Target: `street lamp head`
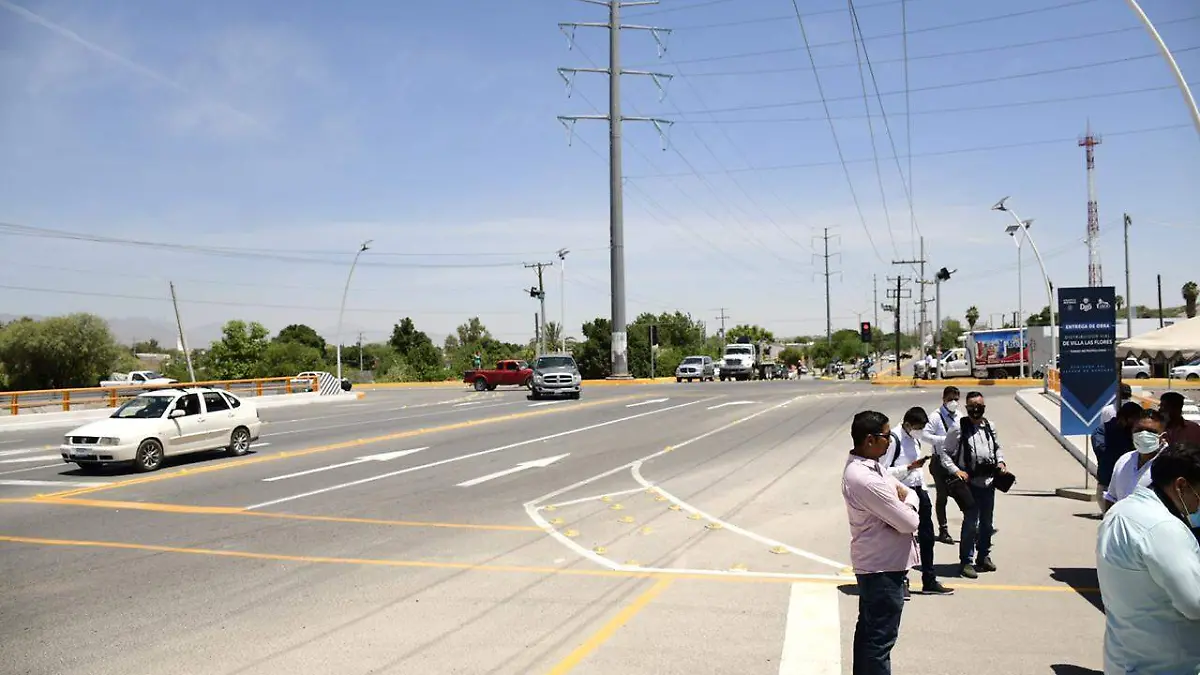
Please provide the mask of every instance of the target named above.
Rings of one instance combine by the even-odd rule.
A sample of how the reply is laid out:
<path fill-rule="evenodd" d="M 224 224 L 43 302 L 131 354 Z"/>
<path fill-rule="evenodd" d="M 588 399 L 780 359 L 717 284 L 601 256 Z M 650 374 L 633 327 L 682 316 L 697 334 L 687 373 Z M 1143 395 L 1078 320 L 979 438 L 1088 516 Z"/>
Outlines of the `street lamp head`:
<path fill-rule="evenodd" d="M 369 250 L 370 246 L 373 242 L 373 240 L 367 240 L 361 244 L 359 253 Z"/>
<path fill-rule="evenodd" d="M 1014 224 L 1006 226 L 1005 233 L 1015 237 L 1015 234 L 1021 229 L 1017 225 Z"/>
<path fill-rule="evenodd" d="M 1011 197 L 1007 196 L 996 203 L 992 208 L 992 210 L 1002 211 L 1006 211 L 1008 210 L 1004 203 Z"/>
<path fill-rule="evenodd" d="M 939 281 L 946 281 L 950 279 L 952 274 L 956 273 L 958 269 L 950 270 L 943 266 L 937 273 L 935 278 Z"/>
<path fill-rule="evenodd" d="M 1023 221 L 1022 222 L 1022 223 L 1025 228 L 1026 229 L 1030 228 L 1034 221 L 1034 219 L 1027 219 Z"/>
<path fill-rule="evenodd" d="M 559 258 L 564 259 L 568 255 L 570 251 L 568 249 L 562 248 L 557 251 L 556 253 Z"/>

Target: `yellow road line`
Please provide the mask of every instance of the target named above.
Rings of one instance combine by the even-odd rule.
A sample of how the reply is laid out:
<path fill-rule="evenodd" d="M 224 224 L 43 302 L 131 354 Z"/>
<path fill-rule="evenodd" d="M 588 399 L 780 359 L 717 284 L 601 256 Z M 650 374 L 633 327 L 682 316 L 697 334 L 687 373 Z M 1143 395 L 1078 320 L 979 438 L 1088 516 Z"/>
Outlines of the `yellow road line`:
<path fill-rule="evenodd" d="M 200 467 L 186 468 L 109 483 L 105 485 L 81 488 L 39 495 L 39 499 L 58 499 L 137 485 L 164 481 L 185 476 L 216 472 L 290 458 L 299 457 L 383 442 L 410 438 L 435 433 L 451 431 L 579 409 L 627 401 L 639 397 L 631 395 L 575 404 L 570 406 L 552 406 L 531 411 L 500 416 L 469 420 L 436 427 L 424 428 L 340 442 L 293 451 L 287 451 L 228 462 L 218 463 Z"/>
<path fill-rule="evenodd" d="M 671 585 L 673 579 L 665 578 L 659 580 L 650 588 L 633 600 L 597 631 L 548 672 L 548 675 L 564 675 L 572 670 L 588 656 L 610 639 L 614 634 Z"/>
<path fill-rule="evenodd" d="M 293 562 L 413 568 L 463 570 L 593 577 L 665 579 L 744 583 L 824 583 L 851 584 L 855 581 L 851 576 L 843 580 L 825 579 L 799 579 L 783 577 L 757 577 L 738 575 L 714 576 L 706 574 L 569 568 L 511 565 L 494 565 L 470 563 L 353 558 L 280 554 L 165 546 L 123 542 L 76 540 L 0 535 L 0 543 L 105 549 L 134 550 L 232 558 Z M 966 590 L 1067 593 L 1099 593 L 1097 588 L 1072 588 L 1068 586 L 1048 586 L 1026 585 L 1012 586 L 994 585 L 958 585 L 955 589 Z"/>
<path fill-rule="evenodd" d="M 350 517 L 293 514 L 250 511 L 236 507 L 181 505 L 177 504 L 79 499 L 42 498 L 38 499 L 0 499 L 0 503 L 20 503 L 110 509 L 118 509 L 196 515 L 216 515 L 331 523 L 375 525 L 402 527 L 416 527 L 523 532 L 542 532 L 540 528 L 530 525 L 501 525 L 454 523 L 430 521 L 411 521 Z"/>

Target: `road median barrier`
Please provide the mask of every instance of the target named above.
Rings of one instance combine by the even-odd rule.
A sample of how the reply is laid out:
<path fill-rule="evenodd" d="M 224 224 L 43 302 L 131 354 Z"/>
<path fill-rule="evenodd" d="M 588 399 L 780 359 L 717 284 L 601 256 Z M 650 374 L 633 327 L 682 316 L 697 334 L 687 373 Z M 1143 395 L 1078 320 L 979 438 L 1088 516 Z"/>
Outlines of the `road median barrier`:
<path fill-rule="evenodd" d="M 401 389 L 471 389 L 471 386 L 460 381 L 439 381 L 437 382 L 408 382 L 386 383 L 367 383 L 355 385 L 355 389 L 366 391 Z M 658 377 L 656 378 L 642 378 L 615 380 L 603 379 L 589 380 L 583 380 L 583 386 L 587 387 L 596 386 L 622 386 L 656 384 L 673 382 L 675 377 Z"/>
<path fill-rule="evenodd" d="M 952 385 L 960 387 L 985 387 L 990 386 L 1024 388 L 1037 387 L 1044 385 L 1041 379 L 1017 378 L 993 379 L 965 378 L 934 379 L 928 380 L 910 377 L 879 376 L 871 379 L 871 384 L 878 386 L 925 388 L 947 386 Z"/>

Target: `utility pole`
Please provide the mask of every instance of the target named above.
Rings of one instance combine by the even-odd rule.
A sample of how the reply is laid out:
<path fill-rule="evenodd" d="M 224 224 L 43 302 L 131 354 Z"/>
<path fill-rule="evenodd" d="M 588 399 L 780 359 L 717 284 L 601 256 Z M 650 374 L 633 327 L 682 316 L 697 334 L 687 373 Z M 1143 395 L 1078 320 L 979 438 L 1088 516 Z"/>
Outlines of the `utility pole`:
<path fill-rule="evenodd" d="M 1158 314 L 1160 329 L 1164 327 L 1164 319 L 1162 299 L 1162 285 L 1161 274 L 1157 274 L 1157 294 Z"/>
<path fill-rule="evenodd" d="M 893 261 L 892 265 L 919 265 L 919 271 L 920 277 L 917 281 L 920 286 L 920 296 L 919 323 L 917 333 L 918 351 L 923 354 L 924 344 L 925 300 L 925 286 L 926 282 L 924 273 L 926 264 L 924 248 L 924 238 L 921 236 L 921 254 L 919 259 L 913 260 L 905 260 Z"/>
<path fill-rule="evenodd" d="M 651 122 L 665 139 L 664 129 L 671 124 L 670 120 L 646 117 L 630 117 L 621 115 L 620 83 L 622 75 L 641 75 L 651 77 L 661 90 L 663 81 L 671 79 L 669 74 L 621 69 L 620 63 L 620 34 L 622 30 L 644 30 L 650 32 L 658 44 L 660 59 L 664 51 L 664 36 L 670 33 L 669 29 L 636 25 L 621 25 L 620 14 L 622 8 L 657 4 L 657 0 L 626 2 L 619 0 L 582 0 L 591 4 L 607 6 L 609 11 L 608 22 L 560 23 L 559 27 L 568 35 L 569 46 L 573 46 L 575 29 L 581 27 L 609 29 L 609 64 L 607 69 L 595 68 L 558 68 L 559 75 L 566 81 L 569 95 L 574 75 L 581 72 L 606 74 L 609 81 L 609 110 L 607 115 L 575 115 L 557 117 L 572 134 L 575 122 L 582 120 L 607 120 L 609 128 L 610 151 L 609 164 L 610 217 L 610 265 L 612 342 L 611 351 L 611 379 L 629 379 L 624 253 L 622 171 L 622 122 L 627 121 Z"/>
<path fill-rule="evenodd" d="M 873 275 L 873 303 L 875 308 L 874 311 L 874 325 L 878 331 L 879 321 L 879 311 L 878 292 L 877 275 Z M 877 352 L 879 350 L 872 344 L 872 349 Z M 873 332 L 873 341 L 876 341 Z"/>
<path fill-rule="evenodd" d="M 557 250 L 556 254 L 560 261 L 560 331 L 561 353 L 567 353 L 566 341 L 567 335 L 566 327 L 565 292 L 565 260 L 569 250 L 565 248 Z"/>
<path fill-rule="evenodd" d="M 529 290 L 530 296 L 536 298 L 540 301 L 540 309 L 538 329 L 537 334 L 538 354 L 539 356 L 545 353 L 545 296 L 543 272 L 545 267 L 550 267 L 553 263 L 527 263 L 524 268 L 537 270 L 538 285 Z"/>
<path fill-rule="evenodd" d="M 364 369 L 363 341 L 364 336 L 363 332 L 360 331 L 358 335 L 358 345 L 360 360 L 360 374 Z"/>
<path fill-rule="evenodd" d="M 896 362 L 896 373 L 897 377 L 901 376 L 901 315 L 902 309 L 901 300 L 905 298 L 911 298 L 911 289 L 903 288 L 903 283 L 910 280 L 900 276 L 894 278 L 896 285 L 895 289 L 889 288 L 887 292 L 888 298 L 894 300 L 894 305 L 890 305 L 894 312 L 894 339 Z M 889 283 L 894 279 L 888 278 Z"/>
<path fill-rule="evenodd" d="M 840 274 L 840 271 L 831 271 L 829 265 L 830 258 L 841 255 L 836 252 L 831 254 L 829 250 L 829 242 L 831 238 L 836 238 L 840 236 L 836 234 L 831 235 L 827 226 L 822 236 L 813 238 L 823 240 L 824 254 L 814 254 L 824 259 L 824 275 L 826 303 L 826 324 L 827 342 L 832 345 L 831 295 L 830 290 L 830 277 L 834 274 Z"/>
<path fill-rule="evenodd" d="M 1131 218 L 1128 213 L 1123 214 L 1124 224 L 1124 244 L 1125 266 L 1125 284 L 1126 288 L 1125 303 L 1127 330 L 1126 339 L 1132 338 L 1132 315 L 1133 311 L 1132 307 L 1130 274 L 1129 236 L 1129 232 L 1131 224 Z"/>
<path fill-rule="evenodd" d="M 184 352 L 190 378 L 192 382 L 196 382 L 196 378 L 192 361 L 181 320 L 175 289 L 173 282 L 169 282 L 171 295 L 176 319 L 180 342 Z"/>
<path fill-rule="evenodd" d="M 725 345 L 726 327 L 725 321 L 731 317 L 726 315 L 725 308 L 720 308 L 720 315 L 716 318 L 721 321 L 720 336 L 723 349 Z"/>

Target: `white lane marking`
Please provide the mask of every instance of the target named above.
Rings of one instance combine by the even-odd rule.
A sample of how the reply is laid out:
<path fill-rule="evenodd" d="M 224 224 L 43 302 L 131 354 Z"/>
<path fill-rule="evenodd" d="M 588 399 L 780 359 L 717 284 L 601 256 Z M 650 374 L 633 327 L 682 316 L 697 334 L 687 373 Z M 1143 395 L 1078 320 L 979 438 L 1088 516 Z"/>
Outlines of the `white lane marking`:
<path fill-rule="evenodd" d="M 469 406 L 480 405 L 484 403 L 484 401 L 467 401 L 469 402 L 458 403 L 452 406 L 456 408 Z"/>
<path fill-rule="evenodd" d="M 846 563 L 841 563 L 810 552 L 799 549 L 762 535 L 747 530 L 709 514 L 691 505 L 665 490 L 661 486 L 657 486 L 645 479 L 640 472 L 641 462 L 637 461 L 631 468 L 632 478 L 645 488 L 653 488 L 673 503 L 678 504 L 682 510 L 714 523 L 719 523 L 723 529 L 748 538 L 770 547 L 780 547 L 791 553 L 840 570 L 848 566 Z"/>
<path fill-rule="evenodd" d="M 545 401 L 529 404 L 528 407 L 537 407 L 551 405 L 561 404 L 566 402 L 566 398 L 561 400 L 555 400 Z"/>
<path fill-rule="evenodd" d="M 416 453 L 429 448 L 427 446 L 414 449 L 381 453 L 364 456 L 349 461 L 283 475 L 262 479 L 262 482 L 273 482 L 322 472 L 355 465 L 373 461 L 380 462 L 388 461 Z"/>
<path fill-rule="evenodd" d="M 269 442 L 257 442 L 247 446 L 252 449 L 269 446 L 272 444 Z"/>
<path fill-rule="evenodd" d="M 582 498 L 551 504 L 546 506 L 552 506 L 556 508 L 574 505 L 602 499 L 606 497 L 613 497 L 622 496 L 630 494 L 645 492 L 644 488 L 639 487 L 630 489 Z"/>
<path fill-rule="evenodd" d="M 57 459 L 61 459 L 61 455 L 40 455 L 42 456 L 12 458 L 0 460 L 0 464 L 7 464 L 31 462 L 46 461 Z"/>
<path fill-rule="evenodd" d="M 0 472 L 0 475 L 9 475 L 28 472 L 42 469 L 53 468 L 64 468 L 64 461 L 60 461 L 53 464 L 47 464 L 19 469 Z"/>
<path fill-rule="evenodd" d="M 746 405 L 756 403 L 753 401 L 746 401 L 736 401 L 726 402 L 716 405 L 709 407 L 708 410 L 713 410 L 725 407 L 730 406 Z"/>
<path fill-rule="evenodd" d="M 12 449 L 0 451 L 0 457 L 12 456 L 37 452 L 43 452 L 51 449 L 55 446 L 46 445 L 32 448 Z"/>
<path fill-rule="evenodd" d="M 470 487 L 533 468 L 545 468 L 558 461 L 570 455 L 570 453 L 519 463 L 513 467 L 459 483 L 456 487 Z"/>
<path fill-rule="evenodd" d="M 328 430 L 353 426 L 361 426 L 365 424 L 388 423 L 437 416 L 441 416 L 468 411 L 449 410 L 440 412 L 426 413 L 389 419 L 385 418 L 370 420 L 361 420 L 352 422 L 282 431 L 273 431 L 268 435 L 272 437 L 277 436 Z M 481 410 L 486 408 L 501 407 L 511 405 L 511 402 L 485 405 L 471 410 Z"/>
<path fill-rule="evenodd" d="M 4 445 L 21 442 L 21 439 L 11 439 L 7 440 L 0 440 L 0 445 Z"/>
<path fill-rule="evenodd" d="M 17 480 L 0 480 L 0 486 L 41 487 L 58 487 L 62 486 L 71 487 L 95 487 L 108 485 L 108 482 L 90 482 L 68 481 Z"/>
<path fill-rule="evenodd" d="M 794 583 L 791 587 L 785 630 L 784 642 L 779 669 L 779 675 L 842 675 L 839 591 L 835 586 L 822 584 Z"/>
<path fill-rule="evenodd" d="M 628 404 L 625 407 L 629 408 L 638 407 L 651 404 L 665 402 L 671 400 L 668 398 L 659 398 Z"/>
<path fill-rule="evenodd" d="M 606 569 L 617 570 L 619 565 L 607 558 L 596 553 L 590 549 L 579 545 L 567 537 L 551 524 L 534 508 L 527 504 L 525 508 L 527 513 L 533 522 L 544 531 L 547 535 L 578 555 Z"/>
<path fill-rule="evenodd" d="M 408 473 L 487 455 L 523 446 L 563 437 L 681 408 L 713 400 L 709 398 L 690 402 L 615 419 L 541 437 L 526 440 L 499 447 L 449 458 L 442 460 L 399 470 L 379 475 L 257 504 L 246 507 L 247 511 L 299 499 L 336 490 L 385 479 Z"/>

